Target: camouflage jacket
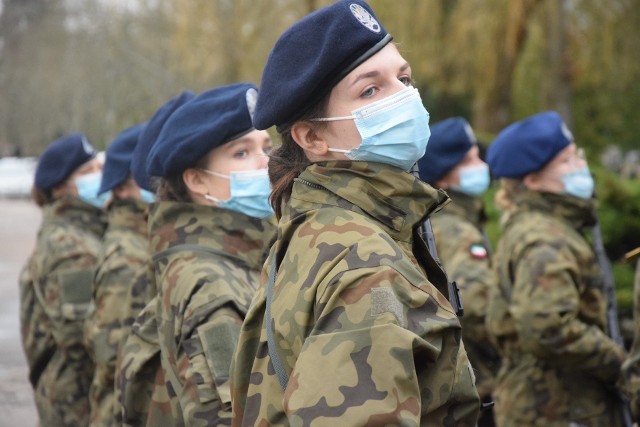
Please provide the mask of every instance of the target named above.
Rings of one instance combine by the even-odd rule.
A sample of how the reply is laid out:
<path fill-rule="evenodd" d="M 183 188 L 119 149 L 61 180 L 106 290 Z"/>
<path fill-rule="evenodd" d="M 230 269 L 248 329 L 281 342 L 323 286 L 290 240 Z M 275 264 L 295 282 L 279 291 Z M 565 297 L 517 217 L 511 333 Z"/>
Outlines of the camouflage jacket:
<path fill-rule="evenodd" d="M 87 322 L 87 337 L 96 367 L 90 393 L 91 413 L 91 425 L 95 427 L 114 425 L 114 389 L 116 356 L 123 334 L 123 324 L 126 313 L 125 307 L 126 299 L 134 275 L 148 260 L 148 247 L 146 213 L 147 205 L 137 200 L 114 200 L 109 207 L 108 216 L 108 226 L 104 236 L 103 246 L 98 259 L 98 267 L 95 278 L 94 301 L 95 309 Z"/>
<path fill-rule="evenodd" d="M 61 426 L 89 424 L 89 406 L 88 395 L 94 367 L 90 360 L 83 338 L 84 323 L 88 313 L 91 301 L 93 280 L 101 238 L 105 228 L 104 214 L 99 210 L 74 198 L 63 198 L 43 207 L 43 221 L 37 237 L 36 248 L 21 278 L 21 311 L 23 342 L 30 369 L 30 379 L 35 388 L 35 397 L 41 424 Z"/>
<path fill-rule="evenodd" d="M 492 390 L 500 359 L 495 348 L 491 345 L 485 324 L 490 288 L 497 286 L 497 279 L 491 265 L 490 245 L 482 231 L 486 217 L 481 199 L 451 190 L 446 191 L 453 201 L 432 216 L 432 224 L 439 257 L 450 279 L 456 282 L 460 290 L 464 306 L 464 315 L 460 320 L 462 327 L 462 335 L 467 353 L 476 374 L 477 388 L 481 398 L 487 397 Z"/>
<path fill-rule="evenodd" d="M 155 274 L 147 242 L 147 251 L 144 263 L 135 271 L 131 286 L 128 289 L 122 309 L 121 341 L 116 354 L 114 408 L 116 425 L 131 426 L 142 426 L 147 425 L 148 412 L 156 376 L 161 369 L 159 355 L 159 348 L 157 336 Z"/>
<path fill-rule="evenodd" d="M 461 341 L 460 324 L 448 301 L 446 278 L 430 256 L 416 229 L 423 219 L 447 200 L 446 196 L 406 173 L 390 166 L 363 162 L 328 162 L 309 166 L 295 181 L 290 199 L 278 224 L 278 237 L 263 270 L 262 283 L 244 323 L 232 370 L 234 426 L 275 425 L 396 425 L 473 426 L 478 415 L 479 401 L 468 359 Z M 289 378 L 284 393 L 275 374 L 267 342 L 268 327 L 273 327 L 276 356 L 282 361 Z M 275 258 L 278 268 L 271 307 L 271 318 L 265 319 L 267 278 Z"/>
<path fill-rule="evenodd" d="M 165 410 L 163 403 L 152 407 L 152 402 L 163 402 L 161 397 L 153 395 L 156 382 L 160 385 L 164 384 L 164 372 L 161 365 L 156 311 L 157 307 L 157 302 L 155 297 L 140 311 L 131 327 L 130 332 L 122 343 L 118 356 L 116 368 L 115 391 L 116 412 L 115 417 L 115 425 L 119 426 L 134 427 L 161 425 L 172 425 L 171 419 L 162 421 L 162 413 L 172 412 Z"/>
<path fill-rule="evenodd" d="M 231 425 L 231 402 L 229 382 L 229 368 L 242 323 L 258 283 L 261 269 L 270 243 L 276 233 L 272 222 L 258 219 L 224 209 L 187 203 L 160 202 L 151 210 L 149 221 L 150 239 L 158 286 L 157 313 L 161 362 L 166 375 L 166 389 L 176 402 L 169 406 L 172 410 L 179 407 L 178 412 L 171 414 L 174 425 L 202 426 Z"/>
<path fill-rule="evenodd" d="M 571 422 L 586 426 L 619 426 L 611 389 L 619 378 L 624 352 L 606 334 L 606 299 L 603 293 L 602 276 L 593 251 L 583 235 L 584 228 L 595 223 L 593 202 L 562 195 L 527 191 L 516 199 L 517 209 L 506 223 L 495 256 L 500 285 L 491 292 L 488 320 L 489 330 L 497 339 L 503 358 L 494 396 L 496 417 L 499 425 L 512 426 L 530 425 L 543 426 L 566 426 Z"/>
<path fill-rule="evenodd" d="M 625 388 L 630 398 L 630 404 L 633 416 L 634 422 L 640 423 L 640 257 L 636 254 L 633 260 L 637 259 L 634 282 L 634 324 L 635 328 L 633 344 L 630 350 L 628 359 L 624 362 L 623 369 L 625 380 Z"/>

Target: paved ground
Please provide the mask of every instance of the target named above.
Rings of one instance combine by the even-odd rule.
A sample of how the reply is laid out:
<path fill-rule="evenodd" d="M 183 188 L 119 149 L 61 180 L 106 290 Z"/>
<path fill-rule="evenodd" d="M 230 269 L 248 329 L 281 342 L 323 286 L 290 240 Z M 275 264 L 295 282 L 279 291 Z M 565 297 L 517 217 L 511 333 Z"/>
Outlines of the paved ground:
<path fill-rule="evenodd" d="M 35 426 L 37 421 L 37 417 L 30 386 L 27 379 L 27 369 L 20 341 L 18 310 L 18 276 L 23 264 L 32 250 L 35 242 L 35 237 L 40 221 L 40 210 L 29 200 L 8 200 L 0 199 L 0 427 Z"/>

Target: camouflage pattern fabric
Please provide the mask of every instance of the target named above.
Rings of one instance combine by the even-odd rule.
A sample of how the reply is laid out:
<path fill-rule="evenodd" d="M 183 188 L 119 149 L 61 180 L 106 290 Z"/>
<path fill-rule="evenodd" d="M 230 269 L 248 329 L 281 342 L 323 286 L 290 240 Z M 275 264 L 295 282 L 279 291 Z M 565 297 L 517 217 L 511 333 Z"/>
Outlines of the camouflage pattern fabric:
<path fill-rule="evenodd" d="M 157 303 L 155 299 L 155 273 L 148 249 L 147 241 L 147 253 L 145 262 L 138 269 L 135 274 L 126 296 L 122 314 L 123 322 L 121 328 L 122 339 L 116 353 L 114 403 L 116 425 L 137 426 L 146 425 L 148 408 L 157 372 L 160 368 L 159 349 L 157 334 L 157 324 L 155 316 Z"/>
<path fill-rule="evenodd" d="M 634 322 L 635 328 L 633 344 L 630 350 L 628 358 L 623 365 L 624 379 L 624 387 L 630 399 L 630 405 L 634 422 L 640 423 L 640 257 L 636 256 L 638 260 L 636 267 L 634 283 Z"/>
<path fill-rule="evenodd" d="M 430 256 L 416 228 L 430 213 L 448 200 L 446 194 L 393 167 L 374 163 L 341 161 L 312 164 L 296 179 L 290 200 L 278 224 L 278 237 L 263 270 L 261 284 L 244 323 L 232 370 L 234 426 L 302 426 L 351 425 L 474 426 L 479 412 L 479 400 L 469 362 L 461 340 L 460 324 L 448 301 L 446 277 Z M 275 348 L 289 376 L 288 384 L 283 393 L 274 371 L 267 344 L 267 328 L 270 322 L 274 330 Z M 265 284 L 274 256 L 279 264 L 271 307 L 272 319 L 265 319 Z"/>
<path fill-rule="evenodd" d="M 117 359 L 115 387 L 115 399 L 116 403 L 115 426 L 135 427 L 159 425 L 172 425 L 170 419 L 163 423 L 156 407 L 151 410 L 151 405 L 156 379 L 163 378 L 163 372 L 160 361 L 160 348 L 158 340 L 158 333 L 156 312 L 157 306 L 157 298 L 153 298 L 138 315 L 123 343 Z"/>
<path fill-rule="evenodd" d="M 614 404 L 615 394 L 612 390 L 619 378 L 625 354 L 606 334 L 606 298 L 603 293 L 601 273 L 592 249 L 583 235 L 584 228 L 594 224 L 594 202 L 569 196 L 536 192 L 524 192 L 515 200 L 517 209 L 506 223 L 495 256 L 500 285 L 491 292 L 488 319 L 489 331 L 496 337 L 502 357 L 502 366 L 493 395 L 496 405 L 494 410 L 498 426 L 565 426 L 570 425 L 612 427 L 620 425 L 619 414 Z"/>
<path fill-rule="evenodd" d="M 148 258 L 148 245 L 146 215 L 147 205 L 140 201 L 133 200 L 114 200 L 108 208 L 108 226 L 104 236 L 102 249 L 98 259 L 98 267 L 95 278 L 94 302 L 95 309 L 86 323 L 86 335 L 96 367 L 90 391 L 91 425 L 95 427 L 109 427 L 114 425 L 115 419 L 114 391 L 116 356 L 124 332 L 123 325 L 127 313 L 124 309 L 132 278 L 141 266 L 145 266 Z"/>
<path fill-rule="evenodd" d="M 241 325 L 258 283 L 261 269 L 270 243 L 275 235 L 275 228 L 272 222 L 251 217 L 224 209 L 187 203 L 160 202 L 152 208 L 149 219 L 149 230 L 158 286 L 157 315 L 161 361 L 165 376 L 163 385 L 157 379 L 155 394 L 160 393 L 161 403 L 155 396 L 150 404 L 170 409 L 171 425 L 204 426 L 231 425 L 231 400 L 229 382 L 229 367 L 237 343 Z M 173 401 L 167 405 L 167 397 Z"/>
<path fill-rule="evenodd" d="M 63 198 L 43 207 L 43 221 L 37 237 L 36 249 L 21 277 L 21 312 L 23 340 L 26 355 L 30 368 L 30 379 L 35 388 L 35 400 L 42 426 L 89 426 L 89 390 L 94 368 L 84 343 L 83 334 L 84 324 L 90 308 L 94 274 L 102 237 L 105 227 L 105 220 L 103 212 L 75 198 Z"/>
<path fill-rule="evenodd" d="M 476 376 L 476 385 L 481 399 L 489 398 L 499 367 L 500 357 L 491 342 L 485 324 L 490 289 L 497 286 L 497 278 L 491 266 L 491 248 L 482 230 L 486 219 L 482 200 L 456 191 L 448 189 L 447 193 L 453 201 L 432 216 L 432 225 L 439 257 L 450 279 L 456 282 L 460 290 L 464 307 L 464 315 L 460 320 L 462 327 L 462 336 L 467 353 Z"/>

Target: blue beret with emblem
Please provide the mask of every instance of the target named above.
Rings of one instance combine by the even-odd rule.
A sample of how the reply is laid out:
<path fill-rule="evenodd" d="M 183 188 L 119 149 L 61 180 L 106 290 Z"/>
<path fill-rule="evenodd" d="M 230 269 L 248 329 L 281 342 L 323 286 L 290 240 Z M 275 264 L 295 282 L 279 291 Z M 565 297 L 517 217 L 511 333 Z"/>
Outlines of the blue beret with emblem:
<path fill-rule="evenodd" d="M 146 164 L 146 171 L 150 176 L 169 177 L 192 167 L 211 150 L 228 142 L 238 138 L 254 130 L 252 119 L 257 97 L 257 87 L 251 83 L 236 83 L 207 91 L 186 102 L 173 113 L 162 128 L 157 140 L 151 149 Z"/>
<path fill-rule="evenodd" d="M 419 170 L 421 179 L 429 184 L 433 184 L 444 176 L 459 163 L 463 160 L 465 156 L 471 148 L 477 141 L 474 133 L 468 122 L 464 118 L 456 117 L 441 121 L 430 126 L 431 135 L 428 142 L 425 154 L 418 162 Z"/>
<path fill-rule="evenodd" d="M 179 95 L 171 99 L 160 107 L 149 120 L 140 135 L 134 150 L 131 162 L 131 171 L 135 180 L 140 187 L 148 191 L 154 191 L 151 178 L 146 171 L 146 161 L 152 147 L 155 143 L 164 125 L 173 112 L 189 100 L 193 98 L 195 94 L 189 91 L 184 91 Z"/>
<path fill-rule="evenodd" d="M 305 111 L 322 99 L 346 75 L 389 43 L 392 38 L 377 20 L 368 4 L 360 0 L 341 0 L 308 15 L 287 29 L 277 41 L 268 58 L 262 77 L 254 122 L 256 129 L 266 129 L 274 125 L 280 126 L 294 121 L 303 115 Z"/>
<path fill-rule="evenodd" d="M 35 173 L 34 186 L 41 191 L 48 191 L 65 181 L 75 170 L 88 161 L 96 156 L 97 152 L 89 142 L 84 134 L 80 133 L 74 133 L 62 137 L 56 140 L 49 145 L 40 156 Z"/>
<path fill-rule="evenodd" d="M 500 132 L 487 151 L 487 162 L 494 176 L 501 178 L 520 178 L 528 174 L 542 169 L 555 155 L 573 142 L 573 137 L 570 131 L 558 113 L 553 111 L 548 111 L 533 115 L 521 121 L 512 124 Z"/>
<path fill-rule="evenodd" d="M 127 180 L 130 175 L 131 161 L 134 149 L 138 141 L 140 135 L 145 126 L 144 123 L 130 127 L 118 134 L 106 150 L 106 159 L 104 164 L 100 188 L 97 194 L 100 194 L 113 189 Z"/>

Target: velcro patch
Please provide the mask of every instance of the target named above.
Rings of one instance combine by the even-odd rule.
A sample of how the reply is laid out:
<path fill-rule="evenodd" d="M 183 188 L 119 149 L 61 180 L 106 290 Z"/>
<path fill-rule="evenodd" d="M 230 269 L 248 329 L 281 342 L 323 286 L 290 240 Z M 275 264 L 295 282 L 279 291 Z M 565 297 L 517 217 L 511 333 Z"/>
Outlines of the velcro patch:
<path fill-rule="evenodd" d="M 385 313 L 389 313 L 394 315 L 399 325 L 403 327 L 406 327 L 403 311 L 403 306 L 392 289 L 387 287 L 383 287 L 379 288 L 371 288 L 371 315 L 375 317 Z"/>

